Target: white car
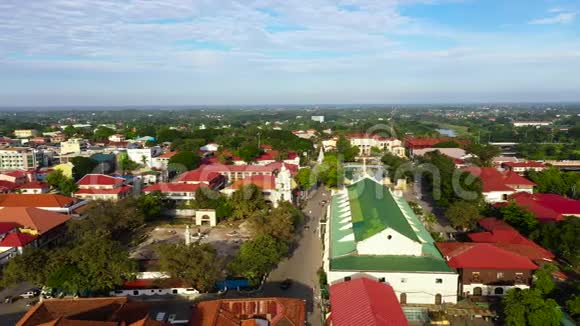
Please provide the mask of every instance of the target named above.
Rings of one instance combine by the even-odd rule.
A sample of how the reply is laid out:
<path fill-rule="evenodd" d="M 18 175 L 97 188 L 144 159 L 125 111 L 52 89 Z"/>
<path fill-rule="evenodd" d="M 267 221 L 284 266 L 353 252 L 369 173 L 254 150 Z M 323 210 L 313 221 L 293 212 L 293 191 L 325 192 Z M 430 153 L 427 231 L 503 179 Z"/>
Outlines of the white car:
<path fill-rule="evenodd" d="M 169 316 L 167 320 L 168 323 L 172 324 L 174 322 L 176 318 L 176 314 L 173 314 L 169 315 Z"/>
<path fill-rule="evenodd" d="M 20 295 L 23 298 L 30 298 L 34 297 L 38 295 L 38 291 L 36 290 L 30 290 L 26 292 L 25 292 Z"/>
<path fill-rule="evenodd" d="M 161 312 L 157 313 L 156 317 L 156 321 L 165 321 L 165 319 L 166 313 L 164 312 Z"/>

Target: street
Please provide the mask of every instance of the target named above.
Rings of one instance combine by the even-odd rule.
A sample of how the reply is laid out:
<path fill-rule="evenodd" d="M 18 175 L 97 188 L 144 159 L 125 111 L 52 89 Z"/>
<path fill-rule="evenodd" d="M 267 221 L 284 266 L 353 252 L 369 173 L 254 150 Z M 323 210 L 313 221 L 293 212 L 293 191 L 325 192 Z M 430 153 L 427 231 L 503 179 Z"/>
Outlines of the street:
<path fill-rule="evenodd" d="M 34 300 L 39 298 L 26 299 L 20 298 L 17 296 L 34 287 L 27 283 L 21 283 L 16 286 L 11 287 L 3 289 L 0 293 L 0 326 L 15 325 L 18 320 L 22 317 L 29 308 L 26 305 L 28 301 Z M 13 297 L 16 300 L 13 302 L 8 304 L 4 303 L 4 299 L 9 296 Z"/>
<path fill-rule="evenodd" d="M 330 200 L 330 193 L 321 187 L 312 196 L 308 201 L 303 210 L 306 216 L 305 225 L 301 230 L 301 234 L 296 247 L 291 257 L 282 261 L 275 270 L 271 272 L 263 289 L 264 296 L 280 296 L 304 299 L 306 302 L 307 320 L 310 325 L 322 325 L 322 318 L 319 306 L 319 289 L 317 272 L 322 264 L 322 243 L 318 233 L 318 226 L 320 219 L 325 212 L 325 208 L 319 204 L 323 199 Z M 286 279 L 290 279 L 294 282 L 291 287 L 285 290 L 280 289 L 280 283 Z"/>

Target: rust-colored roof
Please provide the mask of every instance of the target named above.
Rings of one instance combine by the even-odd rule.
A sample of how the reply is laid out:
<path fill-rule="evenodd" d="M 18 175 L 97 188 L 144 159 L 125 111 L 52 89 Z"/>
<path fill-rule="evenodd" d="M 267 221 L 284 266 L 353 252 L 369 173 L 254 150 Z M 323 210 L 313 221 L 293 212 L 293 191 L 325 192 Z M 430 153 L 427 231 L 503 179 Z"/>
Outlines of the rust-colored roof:
<path fill-rule="evenodd" d="M 58 207 L 62 208 L 70 206 L 76 201 L 74 198 L 56 194 L 0 194 L 0 207 L 51 207 L 55 208 Z"/>
<path fill-rule="evenodd" d="M 16 223 L 24 227 L 35 229 L 42 234 L 68 221 L 71 217 L 67 215 L 31 207 L 8 207 L 0 209 L 0 222 L 11 222 Z"/>
<path fill-rule="evenodd" d="M 253 298 L 217 300 L 201 302 L 194 307 L 189 326 L 239 326 L 245 321 L 258 318 L 268 320 L 270 326 L 292 326 L 305 325 L 305 303 L 303 300 L 288 298 L 274 297 L 276 298 Z"/>
<path fill-rule="evenodd" d="M 61 326 L 77 325 L 82 326 L 98 326 L 121 325 L 133 325 L 166 325 L 165 323 L 151 324 L 138 324 L 144 319 L 148 318 L 149 305 L 145 303 L 130 302 L 127 297 L 120 297 L 118 298 L 89 298 L 67 299 L 56 299 L 46 300 L 37 304 L 28 311 L 20 320 L 15 326 L 56 325 Z"/>
<path fill-rule="evenodd" d="M 247 185 L 253 184 L 263 190 L 271 190 L 276 188 L 275 183 L 275 177 L 271 175 L 257 175 L 253 176 L 247 177 L 243 179 L 237 180 L 229 187 L 235 189 L 239 189 Z"/>

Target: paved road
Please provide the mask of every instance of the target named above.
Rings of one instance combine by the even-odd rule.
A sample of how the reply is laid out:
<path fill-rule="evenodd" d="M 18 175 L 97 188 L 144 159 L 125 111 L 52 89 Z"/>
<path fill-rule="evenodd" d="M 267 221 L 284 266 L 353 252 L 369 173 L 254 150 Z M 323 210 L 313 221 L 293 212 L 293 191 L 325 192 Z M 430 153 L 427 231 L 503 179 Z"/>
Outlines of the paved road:
<path fill-rule="evenodd" d="M 325 211 L 325 207 L 320 206 L 320 202 L 324 199 L 329 199 L 329 192 L 320 189 L 311 196 L 303 210 L 307 216 L 302 232 L 301 237 L 291 257 L 281 262 L 276 269 L 271 272 L 265 285 L 264 284 L 263 292 L 265 296 L 280 296 L 298 298 L 305 300 L 307 309 L 307 319 L 310 325 L 321 325 L 322 318 L 318 301 L 319 289 L 317 271 L 322 265 L 322 242 L 318 234 L 318 224 Z M 280 290 L 279 284 L 286 279 L 293 279 L 293 284 L 288 290 Z"/>
<path fill-rule="evenodd" d="M 26 299 L 18 298 L 19 295 L 34 287 L 27 283 L 20 283 L 18 285 L 4 289 L 5 290 L 0 291 L 0 326 L 9 325 L 15 325 L 18 320 L 22 317 L 29 308 L 26 305 L 27 302 L 38 298 L 30 299 Z M 3 303 L 6 296 L 11 296 L 16 299 L 15 302 L 8 304 Z"/>

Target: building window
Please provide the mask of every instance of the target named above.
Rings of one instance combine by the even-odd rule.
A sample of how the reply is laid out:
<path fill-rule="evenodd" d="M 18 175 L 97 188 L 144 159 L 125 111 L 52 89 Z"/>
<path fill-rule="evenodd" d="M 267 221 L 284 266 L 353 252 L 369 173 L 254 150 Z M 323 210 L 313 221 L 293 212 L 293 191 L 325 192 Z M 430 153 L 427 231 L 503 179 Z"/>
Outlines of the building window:
<path fill-rule="evenodd" d="M 407 279 L 405 278 L 401 278 L 401 283 L 406 283 L 407 281 Z"/>
<path fill-rule="evenodd" d="M 476 282 L 479 281 L 480 281 L 480 273 L 478 272 L 472 272 L 472 281 Z"/>
<path fill-rule="evenodd" d="M 351 279 L 351 277 L 346 277 L 345 276 L 344 281 L 350 281 Z"/>
<path fill-rule="evenodd" d="M 435 283 L 438 284 L 442 284 L 443 282 L 444 281 L 440 278 L 436 278 Z"/>
<path fill-rule="evenodd" d="M 139 291 L 135 290 L 133 291 L 133 295 L 139 295 Z"/>
<path fill-rule="evenodd" d="M 385 282 L 385 278 L 383 277 L 381 278 L 380 279 L 379 277 L 378 282 L 384 283 Z"/>
<path fill-rule="evenodd" d="M 494 294 L 497 295 L 503 295 L 504 291 L 502 287 L 496 287 L 494 290 Z"/>
<path fill-rule="evenodd" d="M 497 275 L 497 279 L 503 279 L 504 275 L 503 276 L 503 272 L 498 272 Z"/>

